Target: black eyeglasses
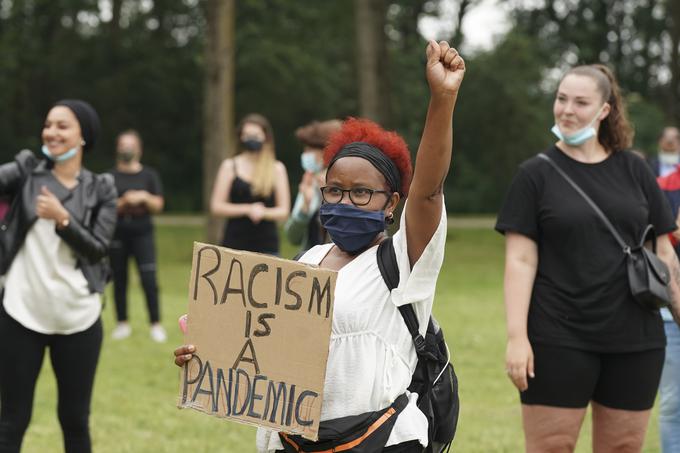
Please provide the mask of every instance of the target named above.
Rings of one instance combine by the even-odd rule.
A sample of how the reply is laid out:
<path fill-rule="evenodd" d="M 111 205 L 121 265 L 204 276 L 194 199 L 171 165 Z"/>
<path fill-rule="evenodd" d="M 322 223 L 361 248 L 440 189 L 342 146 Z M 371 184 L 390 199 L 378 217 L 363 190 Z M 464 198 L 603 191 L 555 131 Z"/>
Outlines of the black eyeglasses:
<path fill-rule="evenodd" d="M 344 193 L 348 193 L 350 201 L 357 206 L 363 206 L 369 204 L 374 193 L 390 194 L 390 192 L 383 190 L 377 190 L 360 187 L 349 189 L 344 189 L 334 186 L 325 186 L 320 188 L 323 199 L 326 203 L 335 204 L 340 203 L 344 197 Z"/>

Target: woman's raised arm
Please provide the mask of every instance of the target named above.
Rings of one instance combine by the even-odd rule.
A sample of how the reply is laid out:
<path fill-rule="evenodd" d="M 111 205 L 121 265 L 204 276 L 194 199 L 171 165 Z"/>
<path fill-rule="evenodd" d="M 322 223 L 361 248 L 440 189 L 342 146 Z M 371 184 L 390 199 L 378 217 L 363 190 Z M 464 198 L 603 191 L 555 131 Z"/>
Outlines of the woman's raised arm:
<path fill-rule="evenodd" d="M 410 187 L 406 209 L 406 230 L 409 260 L 412 265 L 419 259 L 439 224 L 443 200 L 443 186 L 451 161 L 453 135 L 452 126 L 454 108 L 465 71 L 465 63 L 456 50 L 444 41 L 438 43 L 430 40 L 426 52 L 427 56 L 426 73 L 430 91 L 430 100 L 422 138 L 417 152 L 414 175 Z"/>

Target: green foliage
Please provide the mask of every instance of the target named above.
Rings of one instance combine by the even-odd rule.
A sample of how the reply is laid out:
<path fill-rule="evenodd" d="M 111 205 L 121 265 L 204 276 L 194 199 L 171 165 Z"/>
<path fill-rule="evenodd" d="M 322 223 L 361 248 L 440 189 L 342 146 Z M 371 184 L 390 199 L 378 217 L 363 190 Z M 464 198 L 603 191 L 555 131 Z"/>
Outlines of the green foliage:
<path fill-rule="evenodd" d="M 627 97 L 627 105 L 630 119 L 635 128 L 634 149 L 640 150 L 648 155 L 652 155 L 657 152 L 658 140 L 661 131 L 665 124 L 663 112 L 659 106 L 647 100 L 638 94 L 634 93 Z"/>
<path fill-rule="evenodd" d="M 97 150 L 86 158 L 86 165 L 97 172 L 112 167 L 115 134 L 132 126 L 140 131 L 145 142 L 144 162 L 157 168 L 165 182 L 167 210 L 201 210 L 204 10 L 206 0 L 157 1 L 115 0 L 2 0 L 0 8 L 0 162 L 8 161 L 21 148 L 39 149 L 41 123 L 50 104 L 63 97 L 82 97 L 92 102 L 102 116 L 103 132 Z M 615 67 L 628 98 L 637 133 L 636 147 L 653 153 L 658 132 L 670 114 L 665 110 L 668 87 L 662 75 L 667 68 L 668 56 L 660 45 L 674 25 L 661 13 L 669 9 L 667 0 L 637 2 L 580 0 L 572 2 L 549 0 L 539 6 L 517 7 L 513 16 L 517 26 L 493 50 L 465 56 L 468 70 L 455 115 L 454 162 L 446 187 L 448 208 L 457 212 L 495 212 L 518 163 L 546 147 L 553 140 L 548 131 L 552 123 L 551 105 L 554 76 L 569 63 L 603 61 Z M 260 112 L 271 120 L 275 132 L 278 158 L 286 164 L 293 192 L 301 175 L 299 156 L 301 147 L 294 137 L 294 129 L 314 119 L 342 118 L 358 114 L 356 43 L 353 1 L 345 0 L 297 0 L 240 0 L 236 2 L 235 109 L 237 120 L 249 112 Z M 441 0 L 388 0 L 386 31 L 388 76 L 382 82 L 389 87 L 391 119 L 385 126 L 402 134 L 415 156 L 425 117 L 429 94 L 424 72 L 426 42 L 418 32 L 417 21 L 425 15 L 438 15 Z M 105 13 L 103 4 L 113 5 L 112 14 Z"/>
<path fill-rule="evenodd" d="M 548 0 L 540 3 L 527 2 L 513 11 L 518 28 L 532 37 L 544 48 L 550 59 L 545 61 L 546 67 L 561 67 L 579 64 L 604 63 L 613 68 L 624 91 L 640 94 L 667 108 L 666 115 L 670 120 L 672 112 L 671 105 L 675 95 L 668 72 L 676 69 L 671 68 L 673 36 L 677 36 L 680 23 L 674 23 L 671 12 L 671 0 L 649 0 L 643 1 L 615 0 L 582 0 L 574 1 Z"/>
<path fill-rule="evenodd" d="M 546 94 L 540 90 L 544 59 L 530 38 L 517 33 L 511 33 L 492 51 L 475 55 L 466 61 L 466 75 L 456 109 L 454 123 L 454 162 L 447 186 L 447 203 L 449 208 L 456 212 L 495 212 L 500 204 L 511 177 L 515 173 L 518 163 L 544 149 L 552 140 L 548 132 L 553 122 L 550 104 L 552 93 Z"/>

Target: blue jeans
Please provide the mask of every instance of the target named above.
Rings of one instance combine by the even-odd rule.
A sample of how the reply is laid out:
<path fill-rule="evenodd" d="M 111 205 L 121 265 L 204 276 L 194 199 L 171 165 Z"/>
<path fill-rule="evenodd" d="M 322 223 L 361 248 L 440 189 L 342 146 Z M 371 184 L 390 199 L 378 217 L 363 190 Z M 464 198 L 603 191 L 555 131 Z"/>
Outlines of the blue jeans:
<path fill-rule="evenodd" d="M 665 453 L 675 453 L 680 452 L 680 327 L 674 322 L 665 321 L 664 323 L 667 339 L 666 356 L 660 386 L 660 427 L 662 450 Z"/>

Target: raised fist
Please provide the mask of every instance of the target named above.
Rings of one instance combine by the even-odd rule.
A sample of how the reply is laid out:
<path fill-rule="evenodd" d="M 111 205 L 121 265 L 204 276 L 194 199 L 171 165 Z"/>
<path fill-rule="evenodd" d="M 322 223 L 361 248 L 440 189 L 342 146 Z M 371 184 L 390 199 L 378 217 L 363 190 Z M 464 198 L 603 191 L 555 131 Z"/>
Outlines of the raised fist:
<path fill-rule="evenodd" d="M 426 74 L 431 93 L 433 95 L 455 96 L 457 94 L 464 77 L 465 69 L 465 63 L 455 48 L 450 47 L 446 41 L 437 42 L 430 40 L 426 49 L 427 60 L 426 67 Z"/>

